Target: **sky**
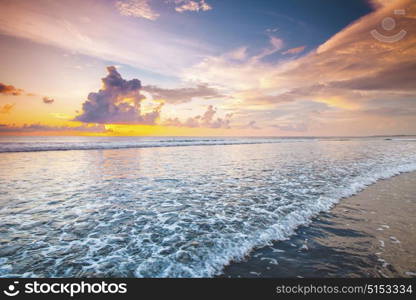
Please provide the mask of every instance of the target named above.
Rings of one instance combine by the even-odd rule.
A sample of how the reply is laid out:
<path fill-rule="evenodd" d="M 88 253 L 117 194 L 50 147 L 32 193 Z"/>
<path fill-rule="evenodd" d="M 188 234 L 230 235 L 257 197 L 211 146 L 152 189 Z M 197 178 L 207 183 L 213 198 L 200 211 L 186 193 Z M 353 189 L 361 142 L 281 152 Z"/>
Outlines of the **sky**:
<path fill-rule="evenodd" d="M 213 136 L 351 136 L 416 134 L 416 0 L 356 0 L 344 1 L 322 0 L 238 0 L 7 0 L 1 0 L 0 8 L 0 135 L 78 135 Z"/>

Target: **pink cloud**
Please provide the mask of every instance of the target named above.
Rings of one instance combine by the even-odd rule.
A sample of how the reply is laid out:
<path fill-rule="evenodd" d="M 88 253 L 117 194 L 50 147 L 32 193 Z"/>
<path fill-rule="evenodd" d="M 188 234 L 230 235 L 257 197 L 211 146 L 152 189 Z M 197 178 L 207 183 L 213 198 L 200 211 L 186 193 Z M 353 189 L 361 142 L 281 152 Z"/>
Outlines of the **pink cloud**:
<path fill-rule="evenodd" d="M 283 52 L 281 53 L 285 55 L 288 54 L 297 54 L 303 52 L 305 50 L 306 46 L 299 46 L 301 47 L 292 48 L 287 50 Z"/>

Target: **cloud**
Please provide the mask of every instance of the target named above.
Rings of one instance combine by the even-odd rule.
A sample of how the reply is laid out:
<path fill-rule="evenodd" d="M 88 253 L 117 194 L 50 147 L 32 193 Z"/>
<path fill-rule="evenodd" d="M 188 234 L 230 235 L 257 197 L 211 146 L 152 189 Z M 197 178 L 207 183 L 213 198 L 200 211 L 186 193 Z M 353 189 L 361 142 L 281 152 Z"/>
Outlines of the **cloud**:
<path fill-rule="evenodd" d="M 295 91 L 290 91 L 286 93 L 276 94 L 269 94 L 265 91 L 261 89 L 252 89 L 248 90 L 243 90 L 245 91 L 234 93 L 234 97 L 241 100 L 240 105 L 252 105 L 267 106 L 271 104 L 277 104 L 285 102 L 290 102 L 294 100 L 297 95 Z"/>
<path fill-rule="evenodd" d="M 195 12 L 202 11 L 207 11 L 212 9 L 212 6 L 208 4 L 205 0 L 198 0 L 192 1 L 194 0 L 172 0 L 169 2 L 172 2 L 176 4 L 175 10 L 178 12 L 193 11 L 197 11 Z"/>
<path fill-rule="evenodd" d="M 333 87 L 357 90 L 376 90 L 380 91 L 385 90 L 412 91 L 416 90 L 416 62 L 404 62 L 388 66 L 384 69 L 367 76 L 363 76 L 360 78 L 343 81 L 332 82 L 330 85 Z"/>
<path fill-rule="evenodd" d="M 279 28 L 275 27 L 277 28 L 267 28 L 266 31 L 268 33 L 274 33 L 279 31 Z"/>
<path fill-rule="evenodd" d="M 230 52 L 226 53 L 225 57 L 229 59 L 240 61 L 242 61 L 247 58 L 247 47 L 240 47 Z"/>
<path fill-rule="evenodd" d="M 391 4 L 392 1 L 396 1 L 394 0 L 368 0 L 368 1 L 372 7 L 376 9 L 380 8 L 389 4 Z"/>
<path fill-rule="evenodd" d="M 288 124 L 272 125 L 271 127 L 277 128 L 282 131 L 289 131 L 300 132 L 304 132 L 308 131 L 308 128 L 306 124 L 304 123 L 294 123 L 292 124 Z"/>
<path fill-rule="evenodd" d="M 43 103 L 48 104 L 52 104 L 55 100 L 52 98 L 46 96 L 42 98 Z"/>
<path fill-rule="evenodd" d="M 367 115 L 367 114 L 393 118 L 398 117 L 406 116 L 416 118 L 416 103 L 414 100 L 414 93 L 407 98 L 403 98 L 403 97 L 395 99 L 393 102 L 390 97 L 383 99 L 377 99 L 367 102 L 366 105 L 361 107 L 357 110 L 355 112 L 360 114 Z"/>
<path fill-rule="evenodd" d="M 147 92 L 151 94 L 155 100 L 163 100 L 167 103 L 175 104 L 182 103 L 190 102 L 193 98 L 199 98 L 210 99 L 220 97 L 224 97 L 224 95 L 221 95 L 216 89 L 212 88 L 205 84 L 199 84 L 195 87 L 191 87 L 172 89 L 166 89 L 151 85 L 147 86 L 144 86 L 142 90 Z"/>
<path fill-rule="evenodd" d="M 92 125 L 70 126 L 51 126 L 38 123 L 33 124 L 26 124 L 19 126 L 12 124 L 0 124 L 0 132 L 42 132 L 63 131 L 67 131 L 88 132 L 97 133 L 106 132 L 104 125 Z"/>
<path fill-rule="evenodd" d="M 0 106 L 0 113 L 5 114 L 6 114 L 10 113 L 12 109 L 13 109 L 15 104 L 6 104 L 2 106 Z"/>
<path fill-rule="evenodd" d="M 220 128 L 227 129 L 231 128 L 230 125 L 230 120 L 233 114 L 228 114 L 223 118 L 219 117 L 215 118 L 217 111 L 211 104 L 204 113 L 203 115 L 196 115 L 198 116 L 188 118 L 184 123 L 178 118 L 171 118 L 167 120 L 162 124 L 166 126 L 185 127 L 189 127 L 194 128 L 198 127 L 209 128 Z"/>
<path fill-rule="evenodd" d="M 416 13 L 416 5 L 408 1 L 397 1 L 404 5 L 408 4 L 407 14 L 396 19 L 397 28 L 402 28 L 408 31 L 407 37 L 394 43 L 386 43 L 377 40 L 371 36 L 370 31 L 375 28 L 380 30 L 380 20 L 390 15 L 394 6 L 383 8 L 371 14 L 364 17 L 346 28 L 334 36 L 318 48 L 316 52 L 298 61 L 293 69 L 283 74 L 295 78 L 299 78 L 323 81 L 327 82 L 336 81 L 356 80 L 361 77 L 366 78 L 372 75 L 377 78 L 377 73 L 394 68 L 405 64 L 414 62 L 415 48 L 416 39 L 414 35 L 416 26 L 416 19 L 414 14 Z"/>
<path fill-rule="evenodd" d="M 131 17 L 121 17 L 118 8 L 109 6 L 109 2 L 116 3 L 115 1 L 88 1 L 82 0 L 60 1 L 28 1 L 0 0 L 0 34 L 30 41 L 76 53 L 78 55 L 86 55 L 104 60 L 127 65 L 164 76 L 176 76 L 182 69 L 198 62 L 201 56 L 217 51 L 215 47 L 203 41 L 201 37 L 192 37 L 184 34 L 179 30 L 165 30 L 151 22 L 147 22 L 143 19 L 138 19 Z M 91 22 L 87 23 L 80 20 L 81 15 L 88 16 Z M 139 25 L 134 23 L 143 20 Z"/>
<path fill-rule="evenodd" d="M 269 36 L 269 46 L 259 50 L 255 55 L 247 56 L 247 47 L 241 47 L 237 48 L 218 56 L 206 56 L 203 60 L 189 68 L 184 69 L 182 76 L 185 80 L 207 83 L 211 85 L 224 87 L 230 90 L 241 90 L 259 87 L 266 83 L 265 76 L 270 77 L 276 70 L 276 66 L 263 62 L 262 59 L 277 52 L 283 48 L 284 42 L 276 36 Z"/>
<path fill-rule="evenodd" d="M 403 112 L 409 104 L 397 101 L 414 94 L 416 83 L 416 66 L 414 62 L 416 55 L 416 2 L 411 0 L 399 0 L 387 3 L 376 10 L 352 23 L 314 50 L 299 58 L 288 58 L 271 64 L 257 58 L 268 53 L 266 49 L 253 57 L 241 56 L 241 60 L 232 59 L 231 55 L 209 56 L 186 72 L 183 78 L 199 80 L 213 86 L 226 86 L 232 99 L 226 104 L 235 114 L 244 115 L 247 120 L 253 119 L 254 115 L 258 116 L 256 120 L 273 124 L 272 116 L 276 116 L 282 106 L 293 104 L 303 119 L 310 116 L 310 123 L 318 122 L 332 124 L 321 130 L 335 131 L 350 124 L 352 129 L 359 121 L 364 130 L 372 131 L 372 122 L 365 121 L 370 113 L 375 117 L 377 113 L 387 119 L 386 111 L 392 111 L 391 118 L 405 116 Z M 370 33 L 374 29 L 389 37 L 403 30 L 408 31 L 404 38 L 393 43 L 386 43 L 375 39 Z M 304 129 L 303 125 L 286 125 L 290 124 L 298 124 L 296 120 L 279 120 L 281 129 L 299 131 Z M 381 22 L 385 17 L 393 17 L 396 22 L 396 29 L 389 31 L 383 29 Z M 300 103 L 322 104 L 325 111 L 316 115 L 313 110 L 308 110 Z M 396 110 L 382 107 L 387 101 L 398 106 Z M 394 9 L 405 9 L 406 15 L 394 15 Z M 382 122 L 381 126 L 388 130 L 392 123 Z M 302 50 L 294 48 L 286 51 L 290 54 Z M 332 125 L 341 124 L 335 130 Z M 275 48 L 278 49 L 279 43 L 275 43 Z M 296 110 L 289 113 L 296 115 Z"/>
<path fill-rule="evenodd" d="M 154 11 L 153 10 L 149 4 L 149 0 L 120 0 L 115 3 L 115 4 L 117 8 L 120 13 L 121 14 L 125 16 L 130 16 L 140 18 L 144 18 L 150 20 L 156 20 L 160 15 Z"/>
<path fill-rule="evenodd" d="M 75 121 L 79 121 L 88 123 L 115 124 L 141 124 L 154 125 L 159 118 L 162 104 L 158 104 L 151 112 L 142 112 L 141 103 L 145 98 L 140 92 L 142 88 L 141 82 L 137 79 L 127 80 L 123 79 L 114 66 L 107 67 L 108 75 L 102 79 L 103 87 L 97 92 L 93 92 L 88 95 L 88 100 L 83 103 L 82 108 L 82 113 L 75 118 Z"/>
<path fill-rule="evenodd" d="M 363 101 L 391 95 L 392 99 L 397 98 L 397 92 L 404 94 L 414 93 L 416 82 L 416 67 L 414 60 L 416 53 L 416 2 L 409 0 L 400 0 L 391 2 L 353 23 L 332 37 L 317 49 L 306 56 L 288 63 L 282 68 L 271 76 L 268 80 L 277 87 L 288 84 L 284 87 L 294 94 L 309 94 L 310 100 L 323 94 L 343 97 L 352 102 L 356 101 L 357 97 Z M 393 35 L 402 29 L 407 31 L 407 35 L 394 43 L 386 43 L 375 39 L 370 33 L 372 29 L 376 29 L 385 35 Z M 397 26 L 394 32 L 383 31 L 380 25 L 380 21 L 387 17 L 394 16 L 392 12 L 398 8 L 405 9 L 406 15 L 395 16 Z M 317 86 L 322 87 L 311 92 L 310 86 Z"/>
<path fill-rule="evenodd" d="M 257 61 L 263 58 L 273 54 L 282 49 L 282 48 L 284 44 L 283 40 L 277 37 L 273 36 L 269 36 L 269 39 L 270 47 L 263 49 L 260 54 L 257 55 L 252 58 L 252 60 Z"/>
<path fill-rule="evenodd" d="M 378 107 L 380 108 L 368 109 L 360 111 L 360 112 L 364 114 L 368 114 L 380 116 L 390 116 L 388 117 L 395 116 L 411 116 L 415 117 L 416 115 L 416 110 L 414 109 L 391 107 Z"/>
<path fill-rule="evenodd" d="M 261 128 L 258 125 L 257 127 L 257 122 L 253 120 L 251 121 L 246 125 L 242 127 L 248 129 L 259 129 Z"/>
<path fill-rule="evenodd" d="M 281 53 L 284 55 L 289 54 L 298 54 L 304 51 L 306 47 L 307 46 L 299 46 L 301 47 L 292 48 L 287 50 Z"/>
<path fill-rule="evenodd" d="M 151 0 L 120 0 L 115 3 L 116 8 L 117 8 L 121 15 L 147 19 L 153 21 L 159 18 L 160 14 L 153 10 L 150 4 Z M 175 6 L 175 11 L 180 13 L 188 11 L 196 12 L 203 11 L 207 11 L 212 9 L 212 6 L 204 0 L 167 0 L 166 3 L 173 3 Z"/>
<path fill-rule="evenodd" d="M 22 95 L 24 92 L 24 90 L 16 88 L 12 85 L 7 85 L 3 83 L 0 83 L 0 94 L 10 95 L 17 96 Z"/>
<path fill-rule="evenodd" d="M 0 94 L 6 95 L 19 96 L 23 95 L 30 96 L 36 96 L 36 94 L 27 92 L 25 92 L 25 90 L 18 88 L 14 87 L 13 85 L 9 85 L 2 83 L 0 83 Z"/>

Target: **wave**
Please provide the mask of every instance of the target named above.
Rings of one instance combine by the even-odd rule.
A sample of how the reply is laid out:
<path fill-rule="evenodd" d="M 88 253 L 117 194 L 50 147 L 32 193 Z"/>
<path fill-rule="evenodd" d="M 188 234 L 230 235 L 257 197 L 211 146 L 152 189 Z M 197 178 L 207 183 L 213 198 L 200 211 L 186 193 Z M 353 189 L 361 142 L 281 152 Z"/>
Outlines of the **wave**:
<path fill-rule="evenodd" d="M 163 140 L 151 142 L 144 142 L 122 143 L 118 142 L 80 143 L 0 143 L 0 153 L 27 152 L 58 151 L 90 150 L 109 150 L 143 148 L 175 147 L 190 146 L 206 146 L 229 145 L 260 144 L 269 144 L 287 142 L 298 142 L 311 141 L 311 139 L 307 140 L 296 139 L 250 140 L 238 140 L 202 139 L 200 140 L 188 139 L 182 140 Z"/>
<path fill-rule="evenodd" d="M 286 240 L 293 235 L 298 227 L 307 225 L 311 223 L 312 219 L 320 213 L 329 211 L 333 206 L 343 199 L 354 195 L 380 180 L 387 179 L 398 175 L 404 173 L 416 171 L 416 163 L 397 167 L 378 173 L 359 177 L 347 188 L 333 191 L 333 197 L 321 197 L 317 200 L 316 205 L 293 212 L 287 215 L 283 221 L 281 220 L 262 233 L 254 242 L 244 242 L 234 248 L 224 249 L 224 256 L 212 258 L 203 273 L 194 272 L 195 277 L 213 277 L 221 274 L 224 267 L 235 261 L 242 261 L 254 249 L 267 246 L 276 241 Z M 135 275 L 142 278 L 139 268 Z M 169 276 L 169 274 L 163 274 L 162 277 Z"/>
<path fill-rule="evenodd" d="M 387 138 L 384 140 L 399 141 L 416 141 L 416 138 Z"/>

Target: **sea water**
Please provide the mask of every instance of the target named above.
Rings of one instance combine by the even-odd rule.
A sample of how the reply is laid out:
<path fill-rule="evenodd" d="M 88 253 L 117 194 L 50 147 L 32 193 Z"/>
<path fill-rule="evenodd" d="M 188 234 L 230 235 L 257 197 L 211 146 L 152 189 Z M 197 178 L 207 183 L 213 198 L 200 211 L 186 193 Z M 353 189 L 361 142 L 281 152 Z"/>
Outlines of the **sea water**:
<path fill-rule="evenodd" d="M 59 137 L 1 137 L 0 142 L 0 276 L 45 277 L 208 277 L 220 274 L 225 265 L 241 259 L 255 248 L 290 237 L 298 226 L 308 224 L 313 216 L 329 209 L 342 198 L 353 194 L 380 179 L 416 169 L 416 140 L 411 138 L 342 138 L 173 138 Z"/>

